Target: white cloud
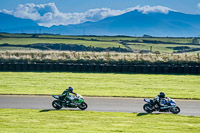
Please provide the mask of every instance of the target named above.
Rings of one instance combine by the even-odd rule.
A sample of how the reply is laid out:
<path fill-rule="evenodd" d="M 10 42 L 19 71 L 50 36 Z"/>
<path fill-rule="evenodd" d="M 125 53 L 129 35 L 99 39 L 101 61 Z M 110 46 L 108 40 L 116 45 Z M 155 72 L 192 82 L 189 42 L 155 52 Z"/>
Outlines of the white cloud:
<path fill-rule="evenodd" d="M 109 8 L 103 8 L 91 9 L 85 12 L 65 13 L 63 13 L 59 11 L 54 3 L 42 4 L 36 5 L 32 3 L 28 3 L 24 5 L 21 4 L 17 6 L 17 8 L 11 11 L 4 9 L 0 11 L 1 12 L 13 15 L 16 17 L 27 19 L 31 19 L 37 22 L 38 22 L 39 25 L 49 27 L 53 25 L 62 25 L 77 24 L 82 23 L 87 21 L 91 21 L 94 22 L 103 19 L 107 17 L 120 15 L 130 11 L 137 10 L 142 13 L 146 14 L 150 12 L 159 12 L 167 14 L 171 9 L 166 7 L 160 6 L 156 6 L 152 7 L 147 5 L 142 7 L 138 6 L 129 8 L 124 10 L 113 10 Z"/>
<path fill-rule="evenodd" d="M 2 10 L 0 10 L 0 12 L 2 12 L 6 14 L 12 14 L 12 12 L 8 10 L 4 9 Z"/>
<path fill-rule="evenodd" d="M 197 7 L 200 8 L 200 3 L 199 4 L 198 2 Z"/>
<path fill-rule="evenodd" d="M 140 7 L 136 10 L 143 12 L 145 14 L 149 13 L 150 12 L 159 12 L 163 13 L 168 14 L 169 11 L 175 11 L 167 7 L 160 6 L 156 6 L 152 7 L 148 5 L 146 6 Z"/>

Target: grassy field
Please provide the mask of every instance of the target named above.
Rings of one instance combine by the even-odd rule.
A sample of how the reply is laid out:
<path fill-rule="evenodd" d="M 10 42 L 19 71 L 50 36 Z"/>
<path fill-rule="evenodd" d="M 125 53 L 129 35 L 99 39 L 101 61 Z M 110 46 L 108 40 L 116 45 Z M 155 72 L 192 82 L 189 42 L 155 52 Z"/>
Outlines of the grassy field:
<path fill-rule="evenodd" d="M 136 41 L 143 42 L 144 40 L 146 41 L 150 40 L 148 41 L 156 41 L 172 43 L 192 43 L 192 38 L 180 38 L 166 37 L 162 38 L 156 37 L 127 37 L 111 36 L 74 36 L 58 35 L 60 36 L 56 35 L 39 35 L 40 38 L 64 38 L 81 39 L 90 40 L 94 39 L 103 41 Z"/>
<path fill-rule="evenodd" d="M 11 51 L 16 51 L 14 50 L 21 51 L 31 51 L 29 50 L 33 51 L 37 51 L 35 50 L 39 51 L 39 50 L 31 48 L 30 50 L 30 48 L 18 47 L 11 47 L 7 46 L 9 47 L 0 47 L 0 52 Z"/>
<path fill-rule="evenodd" d="M 186 132 L 199 133 L 200 131 L 200 117 L 184 116 L 175 115 L 167 114 L 142 114 L 128 113 L 106 112 L 79 111 L 73 111 L 63 110 L 59 111 L 53 110 L 39 110 L 17 109 L 0 109 L 0 133 L 8 133 L 12 132 L 19 133 L 27 132 L 32 133 L 38 132 L 37 133 L 43 132 L 42 133 L 46 132 L 50 133 L 61 132 L 79 132 L 83 133 L 94 132 L 102 133 L 119 132 L 124 132 L 128 133 L 135 132 L 145 133 L 147 132 L 151 133 L 152 132 L 167 133 L 171 132 L 176 133 L 188 133 Z"/>
<path fill-rule="evenodd" d="M 192 49 L 196 48 L 200 48 L 200 45 L 186 45 L 170 44 L 161 44 L 145 43 L 128 43 L 128 46 L 133 50 L 150 50 L 150 47 L 152 47 L 152 50 L 153 52 L 158 51 L 161 53 L 172 53 L 178 51 L 178 50 L 181 51 L 183 49 L 181 48 L 182 46 L 184 51 L 185 50 Z M 188 47 L 185 49 L 184 48 L 184 47 Z"/>
<path fill-rule="evenodd" d="M 35 44 L 41 43 L 56 44 L 74 44 L 87 46 L 98 47 L 104 48 L 113 47 L 118 47 L 120 46 L 121 48 L 125 48 L 122 44 L 115 42 L 108 42 L 92 41 L 79 40 L 67 39 L 55 39 L 39 38 L 3 38 L 0 40 L 0 44 L 5 44 L 5 43 L 13 45 L 18 45 Z"/>
<path fill-rule="evenodd" d="M 142 42 L 143 40 L 158 41 L 174 43 L 192 43 L 192 38 L 175 38 L 171 37 L 161 38 L 157 37 L 159 38 L 153 37 L 154 38 L 150 37 L 128 37 L 124 36 L 126 37 L 114 36 L 78 36 L 62 35 L 38 35 L 39 38 L 55 38 L 60 39 L 58 38 L 76 39 L 80 39 L 89 40 L 94 39 L 104 41 L 126 41 L 124 40 L 131 41 L 137 41 Z M 24 37 L 29 38 L 33 36 L 30 34 L 5 34 L 1 33 L 0 35 L 3 35 L 5 37 L 12 37 L 10 38 L 22 37 L 22 38 Z"/>
<path fill-rule="evenodd" d="M 168 75 L 134 74 L 116 74 L 108 73 L 110 74 L 100 73 L 64 73 L 51 73 L 17 72 L 0 72 L 0 94 L 44 94 L 48 95 L 57 94 L 61 94 L 68 86 L 72 86 L 76 92 L 82 95 L 93 96 L 113 96 L 136 97 L 155 97 L 160 91 L 164 91 L 168 97 L 175 98 L 200 99 L 200 76 L 190 75 Z"/>
<path fill-rule="evenodd" d="M 13 38 L 20 37 L 24 38 L 27 37 L 29 38 L 32 37 L 32 34 L 18 34 L 6 33 L 8 34 L 4 33 L 0 33 L 0 36 L 5 37 Z"/>
<path fill-rule="evenodd" d="M 181 52 L 192 52 L 199 52 L 200 50 L 195 48 L 200 48 L 200 45 L 191 45 L 192 43 L 193 38 L 172 38 L 168 37 L 164 38 L 148 37 L 130 37 L 110 36 L 79 36 L 59 35 L 36 35 L 36 37 L 35 38 L 33 34 L 0 34 L 0 44 L 9 44 L 14 45 L 45 44 L 74 44 L 95 47 L 101 48 L 116 47 L 131 49 L 139 51 L 148 50 L 150 50 L 150 46 L 154 47 L 153 48 L 152 50 L 153 52 L 158 51 L 162 53 L 170 53 L 177 52 L 177 47 L 182 47 L 182 46 L 186 47 L 185 51 L 181 51 L 181 48 L 178 48 Z M 0 48 L 0 50 L 11 50 L 11 48 L 9 49 L 4 48 L 4 49 Z M 12 47 L 13 50 L 16 50 L 16 48 Z M 126 46 L 125 48 L 125 44 L 127 44 Z"/>

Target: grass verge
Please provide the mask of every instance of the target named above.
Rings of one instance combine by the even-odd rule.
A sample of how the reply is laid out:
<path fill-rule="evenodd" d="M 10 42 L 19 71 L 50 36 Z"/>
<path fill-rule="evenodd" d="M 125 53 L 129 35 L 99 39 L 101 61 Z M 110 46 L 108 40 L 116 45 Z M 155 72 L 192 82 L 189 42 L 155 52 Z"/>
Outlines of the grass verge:
<path fill-rule="evenodd" d="M 0 109 L 0 132 L 5 133 L 12 132 L 19 133 L 26 132 L 33 133 L 46 132 L 50 133 L 59 132 L 80 132 L 84 133 L 93 132 L 105 133 L 112 132 L 128 132 L 126 133 L 134 132 L 138 132 L 142 133 L 149 132 L 165 132 L 182 133 L 186 132 L 199 133 L 200 131 L 200 117 L 184 116 L 175 115 L 167 114 L 148 114 L 142 113 L 138 114 L 132 113 L 107 112 L 78 111 L 60 110 L 62 111 L 50 110 L 41 110 L 19 109 Z"/>
<path fill-rule="evenodd" d="M 200 99 L 200 75 L 166 75 L 144 74 L 125 74 L 103 73 L 86 73 L 56 72 L 50 72 L 52 73 L 44 72 L 41 73 L 37 72 L 0 72 L 0 94 L 46 94 L 44 95 L 60 94 L 69 86 L 73 86 L 74 91 L 82 95 L 93 96 L 113 96 L 136 97 L 154 97 L 161 91 L 165 92 L 168 97 L 175 98 L 196 99 Z"/>

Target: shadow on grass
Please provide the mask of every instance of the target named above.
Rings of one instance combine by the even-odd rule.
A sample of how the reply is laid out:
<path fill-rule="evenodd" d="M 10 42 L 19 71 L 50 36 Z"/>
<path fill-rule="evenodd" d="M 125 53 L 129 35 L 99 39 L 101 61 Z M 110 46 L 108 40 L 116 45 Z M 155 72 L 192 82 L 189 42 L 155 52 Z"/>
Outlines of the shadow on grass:
<path fill-rule="evenodd" d="M 140 116 L 149 115 L 149 113 L 138 113 L 137 116 Z"/>
<path fill-rule="evenodd" d="M 40 110 L 40 112 L 45 112 L 54 111 L 58 111 L 55 109 L 42 109 L 44 110 Z"/>
<path fill-rule="evenodd" d="M 137 116 L 141 116 L 150 115 L 158 115 L 162 113 L 138 113 Z"/>
<path fill-rule="evenodd" d="M 80 111 L 82 110 L 70 109 L 63 109 L 59 110 L 53 109 L 44 109 L 39 111 L 40 112 L 44 112 L 57 111 Z"/>

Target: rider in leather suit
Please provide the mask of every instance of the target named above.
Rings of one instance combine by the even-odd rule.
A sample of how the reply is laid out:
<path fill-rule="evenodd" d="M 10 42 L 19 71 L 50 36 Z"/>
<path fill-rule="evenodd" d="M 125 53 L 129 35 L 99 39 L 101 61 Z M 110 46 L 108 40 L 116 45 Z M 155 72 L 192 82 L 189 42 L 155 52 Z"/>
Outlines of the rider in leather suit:
<path fill-rule="evenodd" d="M 70 98 L 70 93 L 75 94 L 73 95 L 77 95 L 77 94 L 73 92 L 73 88 L 71 87 L 70 87 L 64 91 L 61 96 L 61 99 L 64 99 L 68 105 L 69 104 L 72 102 Z"/>
<path fill-rule="evenodd" d="M 155 106 L 155 107 L 158 111 L 160 107 L 165 105 L 162 103 L 162 99 L 163 101 L 166 97 L 165 98 L 165 93 L 164 92 L 160 92 L 160 94 L 156 96 L 153 100 L 153 104 L 151 105 Z"/>

